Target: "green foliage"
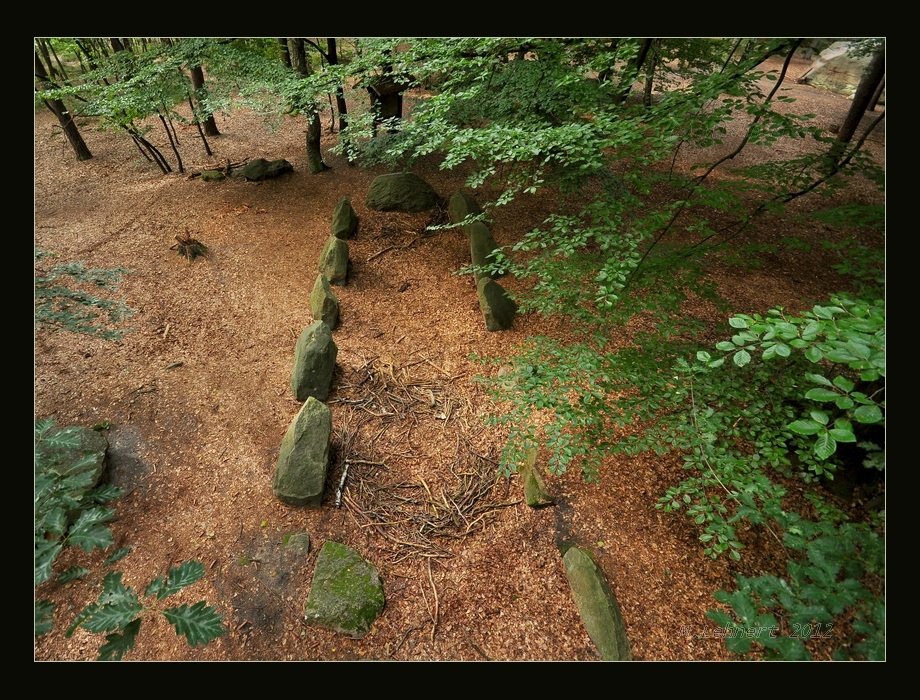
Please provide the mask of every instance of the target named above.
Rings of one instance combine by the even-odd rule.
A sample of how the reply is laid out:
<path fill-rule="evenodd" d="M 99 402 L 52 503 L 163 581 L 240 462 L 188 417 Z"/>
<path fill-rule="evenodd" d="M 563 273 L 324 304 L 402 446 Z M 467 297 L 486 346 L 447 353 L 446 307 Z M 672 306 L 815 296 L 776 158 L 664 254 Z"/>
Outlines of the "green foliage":
<path fill-rule="evenodd" d="M 177 635 L 184 637 L 190 646 L 207 643 L 223 635 L 225 631 L 221 616 L 212 608 L 200 601 L 191 606 L 185 604 L 160 610 L 145 606 L 133 590 L 123 584 L 121 572 L 110 571 L 105 577 L 100 594 L 96 602 L 86 607 L 68 629 L 66 635 L 70 637 L 77 628 L 82 627 L 93 633 L 106 633 L 106 644 L 100 647 L 98 660 L 119 660 L 135 645 L 143 614 L 160 613 L 175 627 Z M 190 561 L 171 569 L 165 580 L 161 577 L 154 579 L 144 591 L 144 598 L 153 597 L 158 601 L 170 596 L 204 577 L 204 566 L 199 562 Z"/>
<path fill-rule="evenodd" d="M 57 428 L 51 418 L 35 421 L 35 588 L 54 579 L 60 584 L 88 577 L 92 572 L 84 567 L 71 567 L 55 576 L 54 564 L 65 547 L 78 547 L 88 552 L 107 549 L 114 543 L 109 525 L 115 510 L 99 505 L 120 497 L 121 490 L 110 486 L 93 486 L 93 472 L 87 468 L 92 457 L 74 460 L 72 456 L 80 443 L 76 427 Z M 97 601 L 84 608 L 65 632 L 68 637 L 80 626 L 93 633 L 106 633 L 106 643 L 99 648 L 99 660 L 120 660 L 135 644 L 143 615 L 161 613 L 192 646 L 207 643 L 225 633 L 221 616 L 203 602 L 162 609 L 145 605 L 133 590 L 122 583 L 122 573 L 110 570 L 105 575 Z M 186 562 L 170 570 L 166 578 L 157 577 L 146 588 L 143 595 L 160 601 L 197 582 L 204 574 L 204 566 L 198 562 Z M 34 635 L 39 636 L 53 630 L 54 604 L 44 598 L 35 601 Z M 108 555 L 102 566 L 109 567 L 128 554 L 130 548 L 119 548 Z"/>
<path fill-rule="evenodd" d="M 778 91 L 762 89 L 780 77 L 759 68 L 767 57 L 788 55 L 796 39 L 653 39 L 645 63 L 634 65 L 644 40 L 633 38 L 386 38 L 353 39 L 344 62 L 302 77 L 281 64 L 271 40 L 185 40 L 106 65 L 60 94 L 88 98 L 86 111 L 112 123 L 170 112 L 181 90 L 178 68 L 194 59 L 208 68 L 210 109 L 245 104 L 275 123 L 304 110 L 320 109 L 336 87 L 363 90 L 385 75 L 396 83 L 417 88 L 408 117 L 385 124 L 388 134 L 374 137 L 374 114 L 358 99 L 335 148 L 355 162 L 410 169 L 416 159 L 436 154 L 443 169 L 468 168 L 467 187 L 490 193 L 483 205 L 488 214 L 520 197 L 560 195 L 547 219 L 494 256 L 487 269 L 509 271 L 523 282 L 516 299 L 521 312 L 563 315 L 579 330 L 571 343 L 536 336 L 522 345 L 500 376 L 486 380 L 504 411 L 488 420 L 509 430 L 500 469 L 513 473 L 531 447 L 546 447 L 554 474 L 578 467 L 587 480 L 596 479 L 602 460 L 611 454 L 672 453 L 683 461 L 686 478 L 663 493 L 657 506 L 666 512 L 682 512 L 698 526 L 705 555 L 743 557 L 746 526 L 768 530 L 794 551 L 785 578 L 744 579 L 733 594 L 720 594 L 738 618 L 718 613 L 719 624 L 756 627 L 762 632 L 731 638 L 729 648 L 742 653 L 756 648 L 772 658 L 801 658 L 808 646 L 789 634 L 763 635 L 791 615 L 804 626 L 806 612 L 817 625 L 841 609 L 854 614 L 853 630 L 863 635 L 852 654 L 875 659 L 884 642 L 884 605 L 874 598 L 879 567 L 863 563 L 861 571 L 827 564 L 836 558 L 857 560 L 875 547 L 861 523 L 843 523 L 831 508 L 812 500 L 817 522 L 787 510 L 789 482 L 808 492 L 849 464 L 855 446 L 865 469 L 884 469 L 884 445 L 872 433 L 885 428 L 884 259 L 867 246 L 834 243 L 841 256 L 836 268 L 859 294 L 839 295 L 796 316 L 776 308 L 763 315 L 732 315 L 724 341 L 702 350 L 696 338 L 711 330 L 685 312 L 687 301 L 703 299 L 725 309 L 706 275 L 713 262 L 755 265 L 767 248 L 743 237 L 760 213 L 784 214 L 785 204 L 807 193 L 831 195 L 855 176 L 884 187 L 884 170 L 860 150 L 850 151 L 843 167 L 827 176 L 827 156 L 835 141 Z M 672 166 L 681 149 L 725 144 L 732 122 L 747 124 L 742 143 L 775 149 L 792 139 L 800 155 L 743 169 L 719 161 L 700 164 L 691 174 L 677 174 Z M 864 208 L 821 212 L 825 224 L 880 227 L 883 211 Z M 634 320 L 639 328 L 626 348 L 611 345 L 613 333 Z M 111 643 L 113 656 L 138 631 L 131 621 Z M 656 88 L 650 100 L 637 99 L 628 91 L 636 81 Z M 861 545 L 856 554 L 834 540 L 848 537 Z M 808 252 L 792 234 L 780 243 Z M 105 87 L 102 77 L 118 76 L 121 86 Z M 859 50 L 873 51 L 881 46 L 870 39 Z"/>
<path fill-rule="evenodd" d="M 720 591 L 715 594 L 716 599 L 728 607 L 732 614 L 719 610 L 710 610 L 708 616 L 728 632 L 727 645 L 729 650 L 741 654 L 749 653 L 758 645 L 768 660 L 810 660 L 812 656 L 807 646 L 809 639 L 836 639 L 834 660 L 861 660 L 880 661 L 885 659 L 885 602 L 882 596 L 884 576 L 884 544 L 882 536 L 867 525 L 849 523 L 809 522 L 790 514 L 785 525 L 784 545 L 797 555 L 788 562 L 786 579 L 766 574 L 752 578 L 737 576 L 738 589 L 731 593 Z M 846 635 L 838 621 L 846 613 L 854 618 L 851 636 Z M 759 630 L 757 635 L 744 634 L 751 629 Z"/>
<path fill-rule="evenodd" d="M 97 296 L 96 290 L 111 292 L 129 271 L 123 268 L 101 269 L 86 268 L 81 262 L 56 265 L 46 269 L 43 265 L 45 258 L 54 254 L 35 249 L 35 277 L 34 286 L 35 320 L 36 328 L 49 328 L 94 335 L 107 339 L 118 339 L 127 331 L 110 328 L 133 314 L 123 301 Z"/>

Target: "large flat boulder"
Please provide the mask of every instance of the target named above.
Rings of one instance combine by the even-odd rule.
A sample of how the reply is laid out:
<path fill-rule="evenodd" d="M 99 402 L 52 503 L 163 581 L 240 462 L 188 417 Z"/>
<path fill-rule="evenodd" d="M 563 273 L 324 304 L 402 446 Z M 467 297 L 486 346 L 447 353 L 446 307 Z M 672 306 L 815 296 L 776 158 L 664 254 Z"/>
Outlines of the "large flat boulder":
<path fill-rule="evenodd" d="M 439 200 L 438 196 L 430 184 L 414 173 L 405 172 L 380 175 L 373 181 L 367 195 L 366 202 L 368 209 L 379 211 L 421 212 L 432 208 L 438 204 Z"/>

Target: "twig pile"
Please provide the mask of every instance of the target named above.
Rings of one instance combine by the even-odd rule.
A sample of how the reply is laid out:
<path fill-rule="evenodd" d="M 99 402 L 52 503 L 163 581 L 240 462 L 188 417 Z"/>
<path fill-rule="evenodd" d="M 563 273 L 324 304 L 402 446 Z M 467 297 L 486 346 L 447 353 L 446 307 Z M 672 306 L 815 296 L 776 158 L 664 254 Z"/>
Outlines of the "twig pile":
<path fill-rule="evenodd" d="M 339 422 L 343 427 L 339 435 L 341 475 L 336 495 L 336 506 L 344 503 L 361 528 L 373 531 L 386 541 L 392 564 L 410 557 L 446 558 L 453 555 L 436 540 L 462 539 L 481 531 L 495 511 L 521 502 L 507 500 L 510 482 L 498 474 L 496 461 L 475 451 L 468 440 L 469 427 L 454 408 L 458 403 L 446 395 L 444 381 L 412 379 L 407 373 L 408 367 L 427 362 L 445 374 L 428 360 L 419 360 L 397 368 L 369 360 L 354 372 L 349 383 L 342 383 L 340 395 L 330 402 L 348 405 Z M 442 431 L 449 424 L 456 434 L 456 448 L 449 474 L 433 475 L 451 485 L 439 488 L 434 480 L 387 479 L 389 473 L 388 460 L 418 456 L 411 453 L 380 454 L 378 438 L 393 424 L 407 424 L 406 441 L 411 448 L 410 433 L 421 417 L 442 421 Z M 364 458 L 373 453 L 374 459 Z"/>

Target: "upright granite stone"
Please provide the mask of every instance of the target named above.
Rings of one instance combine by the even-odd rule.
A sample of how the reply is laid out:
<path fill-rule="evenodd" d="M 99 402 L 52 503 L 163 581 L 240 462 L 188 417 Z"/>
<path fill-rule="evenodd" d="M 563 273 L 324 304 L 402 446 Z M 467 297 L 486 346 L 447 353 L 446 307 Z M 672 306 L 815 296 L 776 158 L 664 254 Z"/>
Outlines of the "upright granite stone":
<path fill-rule="evenodd" d="M 324 402 L 329 395 L 337 354 L 337 347 L 333 340 L 329 326 L 323 320 L 316 320 L 303 330 L 296 344 L 291 381 L 291 389 L 298 401 L 305 401 L 309 396 Z"/>
<path fill-rule="evenodd" d="M 360 556 L 358 552 L 348 546 L 327 540 L 318 554 L 309 595 L 305 605 L 305 619 L 308 623 L 346 634 L 355 639 L 363 638 L 384 609 L 385 604 L 384 591 L 376 568 Z"/>
<path fill-rule="evenodd" d="M 332 284 L 339 286 L 345 286 L 347 282 L 349 258 L 349 251 L 348 244 L 343 240 L 330 234 L 321 252 L 318 264 L 319 271 Z"/>
<path fill-rule="evenodd" d="M 477 292 L 480 308 L 483 314 L 488 332 L 511 329 L 517 310 L 517 305 L 500 285 L 489 277 L 481 277 L 477 283 Z"/>
<path fill-rule="evenodd" d="M 334 210 L 332 220 L 332 235 L 339 239 L 346 240 L 351 238 L 357 233 L 359 222 L 358 216 L 353 208 L 349 197 L 343 197 L 337 204 Z"/>
<path fill-rule="evenodd" d="M 565 553 L 563 560 L 572 593 L 588 635 L 594 643 L 601 658 L 607 661 L 633 660 L 621 612 L 617 601 L 606 578 L 590 554 L 576 547 L 571 547 Z"/>
<path fill-rule="evenodd" d="M 332 331 L 338 326 L 340 315 L 340 307 L 338 299 L 332 291 L 329 283 L 325 276 L 321 274 L 318 275 L 310 295 L 311 312 L 314 320 L 323 321 Z"/>
<path fill-rule="evenodd" d="M 520 467 L 519 472 L 522 478 L 525 501 L 528 506 L 534 508 L 539 508 L 555 504 L 554 500 L 546 490 L 545 483 L 536 464 L 537 454 L 537 447 L 532 447 L 527 451 L 524 463 Z"/>
<path fill-rule="evenodd" d="M 455 224 L 459 223 L 472 215 L 481 215 L 483 211 L 477 201 L 472 197 L 461 191 L 456 191 L 450 198 L 448 206 L 448 215 L 451 222 Z"/>
<path fill-rule="evenodd" d="M 273 483 L 273 492 L 276 498 L 289 505 L 317 507 L 321 506 L 328 470 L 332 423 L 331 410 L 315 398 L 309 397 L 291 423 L 281 443 Z"/>
<path fill-rule="evenodd" d="M 370 209 L 378 211 L 388 211 L 421 212 L 432 208 L 438 204 L 439 198 L 433 188 L 424 180 L 416 174 L 409 172 L 380 175 L 374 179 L 370 187 L 366 200 L 366 206 Z"/>
<path fill-rule="evenodd" d="M 501 248 L 493 236 L 489 227 L 483 221 L 476 221 L 463 227 L 470 239 L 471 262 L 475 266 L 484 266 L 495 261 L 489 256 Z M 485 273 L 474 272 L 477 282 L 483 275 L 494 279 L 505 275 L 500 272 Z"/>

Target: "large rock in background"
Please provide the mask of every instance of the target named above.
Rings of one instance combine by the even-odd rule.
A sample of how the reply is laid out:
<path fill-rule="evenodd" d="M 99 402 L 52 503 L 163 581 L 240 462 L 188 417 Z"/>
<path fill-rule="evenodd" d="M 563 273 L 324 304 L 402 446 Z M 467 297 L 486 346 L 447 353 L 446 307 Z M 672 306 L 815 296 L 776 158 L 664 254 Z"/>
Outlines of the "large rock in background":
<path fill-rule="evenodd" d="M 472 266 L 481 267 L 495 262 L 491 256 L 493 252 L 500 250 L 500 246 L 495 239 L 489 227 L 483 221 L 475 221 L 463 227 L 469 236 Z M 498 278 L 505 275 L 501 272 L 493 272 L 485 273 L 476 271 L 474 274 L 477 281 L 482 277 Z"/>
<path fill-rule="evenodd" d="M 872 55 L 860 56 L 852 56 L 847 51 L 852 47 L 852 42 L 835 42 L 819 54 L 810 68 L 798 78 L 797 82 L 804 83 L 850 97 L 854 96 L 863 75 L 872 59 Z M 884 91 L 878 103 L 884 104 Z"/>
<path fill-rule="evenodd" d="M 451 222 L 455 224 L 462 222 L 468 217 L 482 214 L 483 210 L 475 199 L 469 195 L 463 192 L 458 190 L 451 196 L 448 206 L 448 215 Z"/>
<path fill-rule="evenodd" d="M 383 211 L 421 212 L 432 208 L 438 204 L 439 198 L 433 188 L 424 180 L 416 174 L 407 172 L 381 175 L 373 180 L 366 199 L 366 206 L 372 210 Z"/>
<path fill-rule="evenodd" d="M 269 161 L 263 158 L 258 158 L 249 162 L 238 172 L 237 176 L 252 181 L 257 181 L 277 177 L 287 172 L 293 172 L 293 168 L 292 164 L 284 159 Z"/>
<path fill-rule="evenodd" d="M 276 498 L 289 505 L 319 507 L 322 503 L 328 469 L 332 424 L 331 409 L 316 399 L 310 396 L 290 424 L 281 444 L 273 481 L 273 492 Z"/>
<path fill-rule="evenodd" d="M 308 623 L 321 626 L 359 639 L 365 636 L 381 613 L 385 605 L 384 591 L 376 568 L 361 557 L 357 551 L 345 545 L 328 540 L 319 552 L 308 599 L 305 605 L 305 618 Z"/>

